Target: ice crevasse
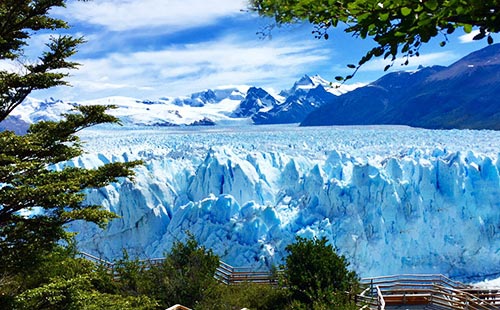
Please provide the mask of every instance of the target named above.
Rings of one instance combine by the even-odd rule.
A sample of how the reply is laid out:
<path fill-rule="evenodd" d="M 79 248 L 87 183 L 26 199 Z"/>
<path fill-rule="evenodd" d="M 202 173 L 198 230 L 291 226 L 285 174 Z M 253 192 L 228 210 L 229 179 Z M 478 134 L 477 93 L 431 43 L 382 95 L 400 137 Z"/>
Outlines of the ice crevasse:
<path fill-rule="evenodd" d="M 263 151 L 222 146 L 205 149 L 199 157 L 140 151 L 126 151 L 119 155 L 115 153 L 90 153 L 66 164 L 90 168 L 107 162 L 143 159 L 146 164 L 136 169 L 135 182 L 125 179 L 106 187 L 88 192 L 88 203 L 99 203 L 121 217 L 111 222 L 106 230 L 101 230 L 89 223 L 75 222 L 70 228 L 79 232 L 77 239 L 80 249 L 107 259 L 121 257 L 123 247 L 134 257 L 162 257 L 175 241 L 183 240 L 186 231 L 190 231 L 200 243 L 211 249 L 225 261 L 236 266 L 262 267 L 281 264 L 285 249 L 297 236 L 310 237 L 326 237 L 350 262 L 353 269 L 363 276 L 403 273 L 441 273 L 458 278 L 486 277 L 500 274 L 500 161 L 497 155 L 478 154 L 474 152 L 451 151 L 441 148 L 427 150 L 408 148 L 394 156 L 378 156 L 365 160 L 338 150 L 325 151 L 325 156 L 313 158 L 303 155 L 269 150 Z"/>

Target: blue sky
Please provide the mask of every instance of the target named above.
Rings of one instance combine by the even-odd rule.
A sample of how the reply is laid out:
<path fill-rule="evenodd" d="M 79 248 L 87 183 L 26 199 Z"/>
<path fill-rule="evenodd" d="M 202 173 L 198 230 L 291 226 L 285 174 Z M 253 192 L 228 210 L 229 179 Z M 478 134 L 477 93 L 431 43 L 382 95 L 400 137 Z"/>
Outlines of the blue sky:
<path fill-rule="evenodd" d="M 276 90 L 288 88 L 304 74 L 318 74 L 329 81 L 338 75 L 345 75 L 351 72 L 345 65 L 357 62 L 372 45 L 370 40 L 355 39 L 338 29 L 330 32 L 330 40 L 317 40 L 311 34 L 313 27 L 307 24 L 292 25 L 274 29 L 271 38 L 263 38 L 256 33 L 273 22 L 246 11 L 246 0 L 96 0 L 85 2 L 69 0 L 67 8 L 54 10 L 53 14 L 68 21 L 73 28 L 62 32 L 85 36 L 88 42 L 80 47 L 79 52 L 73 59 L 83 64 L 78 71 L 72 71 L 69 80 L 73 86 L 36 92 L 32 95 L 41 99 L 51 97 L 67 100 L 83 100 L 114 96 L 126 96 L 144 99 L 156 99 L 161 97 L 187 95 L 193 92 L 224 85 L 253 85 Z M 445 48 L 439 47 L 440 38 L 430 42 L 422 48 L 420 57 L 413 59 L 408 67 L 396 65 L 392 70 L 410 70 L 422 65 L 449 65 L 470 52 L 486 46 L 486 41 L 471 42 L 471 37 L 456 33 Z M 365 65 L 350 83 L 365 83 L 373 81 L 383 75 L 384 61 L 376 60 Z M 41 49 L 49 34 L 45 33 L 33 36 L 28 53 L 33 55 Z"/>

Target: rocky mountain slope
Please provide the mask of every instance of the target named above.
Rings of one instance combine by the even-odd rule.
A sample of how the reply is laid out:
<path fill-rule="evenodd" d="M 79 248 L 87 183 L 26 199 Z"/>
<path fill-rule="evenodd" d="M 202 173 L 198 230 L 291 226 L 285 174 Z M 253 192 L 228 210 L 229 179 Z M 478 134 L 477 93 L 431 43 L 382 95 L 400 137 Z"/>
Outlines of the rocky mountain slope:
<path fill-rule="evenodd" d="M 423 68 L 415 72 L 400 72 L 390 73 L 370 84 L 338 97 L 309 114 L 302 123 L 303 126 L 327 125 L 356 125 L 389 124 L 406 125 L 434 129 L 500 129 L 500 44 L 496 44 L 475 52 L 465 57 L 448 67 L 435 66 Z"/>

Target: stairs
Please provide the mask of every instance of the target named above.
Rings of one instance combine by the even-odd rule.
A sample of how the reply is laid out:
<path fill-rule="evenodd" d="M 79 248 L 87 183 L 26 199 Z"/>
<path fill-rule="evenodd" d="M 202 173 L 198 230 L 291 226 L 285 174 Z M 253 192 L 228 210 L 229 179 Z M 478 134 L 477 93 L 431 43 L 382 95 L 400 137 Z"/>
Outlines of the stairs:
<path fill-rule="evenodd" d="M 500 309 L 500 289 L 491 288 L 489 289 L 477 289 L 459 282 L 454 281 L 442 275 L 399 275 L 362 279 L 362 283 L 366 288 L 359 296 L 360 306 L 366 306 L 371 309 L 376 309 L 380 310 L 389 309 L 419 309 L 440 310 L 444 309 L 459 310 L 467 309 L 470 310 L 489 310 Z"/>

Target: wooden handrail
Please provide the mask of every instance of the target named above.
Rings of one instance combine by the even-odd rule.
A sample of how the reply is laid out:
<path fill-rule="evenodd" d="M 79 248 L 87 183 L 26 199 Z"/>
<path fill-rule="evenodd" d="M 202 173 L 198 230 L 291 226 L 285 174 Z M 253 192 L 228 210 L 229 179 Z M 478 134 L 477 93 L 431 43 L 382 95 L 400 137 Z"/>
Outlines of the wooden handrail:
<path fill-rule="evenodd" d="M 445 287 L 438 285 L 436 285 L 437 290 L 439 293 L 456 300 L 457 299 L 463 310 L 466 306 L 470 309 L 487 310 L 498 309 L 498 306 L 495 305 L 496 301 L 500 301 L 500 294 L 498 293 L 490 296 L 496 297 L 492 299 L 484 299 L 480 297 L 470 293 L 465 290 L 461 290 L 452 288 Z"/>
<path fill-rule="evenodd" d="M 456 288 L 470 288 L 471 286 L 462 283 L 457 281 L 452 280 L 441 274 L 402 274 L 398 275 L 381 276 L 370 278 L 365 278 L 361 279 L 361 282 L 367 284 L 381 285 L 388 284 L 392 285 L 393 283 L 398 282 L 403 283 L 407 282 L 428 283 L 442 283 L 448 286 Z"/>
<path fill-rule="evenodd" d="M 453 310 L 467 309 L 472 310 L 487 310 L 500 309 L 500 288 L 476 288 L 450 279 L 440 274 L 429 274 L 425 275 L 413 274 L 404 274 L 361 279 L 361 284 L 367 288 L 358 296 L 364 308 L 384 310 L 388 302 L 401 304 L 412 303 L 426 304 L 440 306 Z M 265 270 L 255 271 L 247 267 L 234 267 L 221 260 L 214 276 L 220 282 L 229 285 L 251 282 L 272 284 L 276 282 L 270 271 Z M 90 254 L 82 252 L 78 254 L 84 258 L 104 266 L 114 273 L 116 264 Z M 140 261 L 138 262 L 147 266 L 158 265 L 164 262 L 166 258 L 154 258 Z"/>
<path fill-rule="evenodd" d="M 412 274 L 408 275 L 397 275 L 363 279 L 361 282 L 366 288 L 359 296 L 364 305 L 369 300 L 370 296 L 376 297 L 377 303 L 376 308 L 380 309 L 387 306 L 389 301 L 391 305 L 415 304 L 440 306 L 453 310 L 460 310 L 464 309 L 477 310 L 485 310 L 500 309 L 500 288 L 475 288 L 469 285 L 454 281 L 442 275 L 419 275 Z M 375 309 L 375 305 L 369 302 L 371 309 Z"/>
<path fill-rule="evenodd" d="M 252 271 L 251 267 L 234 267 L 222 261 L 220 261 L 215 273 L 214 277 L 221 282 L 228 285 L 245 283 L 249 282 L 254 283 L 267 283 L 271 284 L 276 283 L 271 272 L 267 270 Z M 105 260 L 91 254 L 80 251 L 79 256 L 86 259 L 94 262 L 98 264 L 103 265 L 113 273 L 115 273 L 115 263 Z M 139 260 L 138 263 L 147 266 L 163 264 L 166 258 L 153 258 L 151 259 Z"/>
<path fill-rule="evenodd" d="M 385 300 L 381 291 L 379 287 L 377 285 L 376 289 L 377 291 L 377 295 L 378 309 L 381 310 L 385 310 Z"/>

